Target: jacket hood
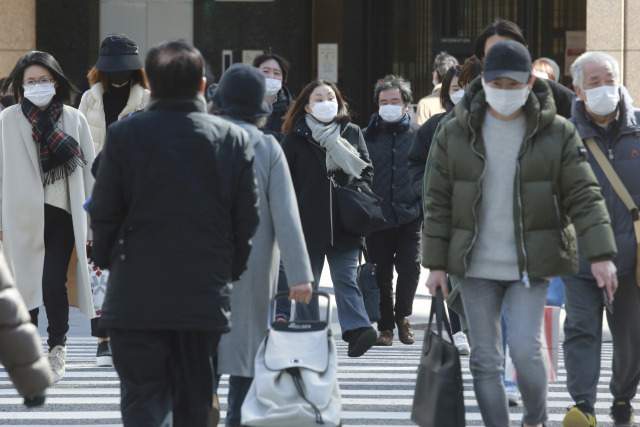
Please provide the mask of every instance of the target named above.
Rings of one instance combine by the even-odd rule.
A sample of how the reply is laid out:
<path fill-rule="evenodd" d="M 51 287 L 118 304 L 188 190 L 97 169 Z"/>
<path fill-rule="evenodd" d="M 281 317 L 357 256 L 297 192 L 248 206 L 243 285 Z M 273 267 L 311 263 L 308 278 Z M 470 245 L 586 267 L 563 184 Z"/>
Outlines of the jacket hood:
<path fill-rule="evenodd" d="M 484 119 L 487 105 L 484 90 L 482 84 L 482 76 L 479 76 L 472 81 L 466 90 L 463 98 L 454 109 L 455 115 L 462 127 L 469 131 L 468 126 L 469 122 L 474 129 L 479 129 Z M 530 128 L 530 119 L 539 116 L 539 128 L 542 128 L 552 123 L 556 115 L 556 107 L 551 90 L 544 80 L 536 78 L 533 85 L 526 102 L 524 106 L 525 113 L 527 117 L 527 128 Z"/>
<path fill-rule="evenodd" d="M 617 120 L 619 124 L 619 132 L 623 134 L 640 131 L 640 126 L 636 118 L 633 105 L 633 100 L 625 87 L 620 84 L 619 89 L 620 101 L 618 105 L 619 109 L 619 114 Z M 572 104 L 572 119 L 582 138 L 586 138 L 596 136 L 597 132 L 589 123 L 591 121 L 583 101 L 575 97 Z"/>

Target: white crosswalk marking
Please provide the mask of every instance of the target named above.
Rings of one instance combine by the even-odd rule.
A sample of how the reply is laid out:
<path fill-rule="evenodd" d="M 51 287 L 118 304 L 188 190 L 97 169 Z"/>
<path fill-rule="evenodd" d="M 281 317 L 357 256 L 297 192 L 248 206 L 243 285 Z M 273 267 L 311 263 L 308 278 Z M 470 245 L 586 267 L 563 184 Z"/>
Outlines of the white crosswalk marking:
<path fill-rule="evenodd" d="M 54 425 L 61 426 L 82 425 L 96 427 L 122 425 L 119 403 L 119 382 L 114 369 L 95 367 L 96 339 L 70 337 L 67 344 L 68 349 L 66 375 L 62 381 L 49 390 L 46 406 L 35 409 L 27 409 L 22 404 L 22 400 L 13 387 L 5 370 L 0 368 L 0 426 L 16 425 L 21 426 Z M 423 332 L 417 331 L 418 342 L 410 346 L 403 345 L 396 340 L 392 347 L 374 347 L 361 358 L 351 359 L 346 356 L 347 344 L 336 339 L 339 355 L 339 377 L 343 407 L 343 425 L 357 427 L 380 425 L 390 427 L 413 425 L 410 419 L 415 378 L 421 350 Z M 558 381 L 550 384 L 548 399 L 549 421 L 547 426 L 560 426 L 567 407 L 573 403 L 565 388 L 566 373 L 562 367 L 558 373 Z M 603 365 L 598 390 L 599 401 L 595 407 L 599 426 L 611 426 L 608 415 L 611 398 L 608 389 L 611 372 L 611 362 L 612 348 L 610 343 L 604 343 L 602 354 Z M 473 391 L 472 380 L 468 367 L 469 357 L 462 357 L 467 426 L 483 426 Z M 229 383 L 223 375 L 219 391 L 223 420 Z M 522 405 L 511 409 L 512 426 L 520 426 Z M 636 399 L 632 404 L 640 410 L 640 400 Z"/>

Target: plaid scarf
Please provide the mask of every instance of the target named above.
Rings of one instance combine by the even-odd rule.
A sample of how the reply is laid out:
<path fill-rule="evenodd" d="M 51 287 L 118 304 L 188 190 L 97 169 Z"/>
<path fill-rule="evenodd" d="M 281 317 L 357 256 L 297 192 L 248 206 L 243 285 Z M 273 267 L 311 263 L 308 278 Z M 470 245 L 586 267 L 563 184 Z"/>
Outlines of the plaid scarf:
<path fill-rule="evenodd" d="M 22 111 L 31 124 L 34 143 L 40 143 L 40 161 L 43 172 L 43 186 L 49 185 L 60 179 L 66 178 L 78 168 L 88 164 L 77 141 L 58 127 L 58 121 L 62 113 L 63 103 L 54 101 L 46 110 L 42 111 L 27 99 L 23 98 L 21 105 Z"/>

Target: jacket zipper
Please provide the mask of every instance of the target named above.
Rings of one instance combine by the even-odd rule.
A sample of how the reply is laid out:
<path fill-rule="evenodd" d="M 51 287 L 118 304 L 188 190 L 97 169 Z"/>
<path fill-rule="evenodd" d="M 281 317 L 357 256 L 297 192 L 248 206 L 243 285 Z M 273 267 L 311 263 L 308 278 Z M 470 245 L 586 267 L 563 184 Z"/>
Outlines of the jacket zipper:
<path fill-rule="evenodd" d="M 333 215 L 333 196 L 332 183 L 334 186 L 336 185 L 333 179 L 334 178 L 330 178 L 329 183 L 329 189 L 330 211 L 330 237 L 331 245 L 333 248 L 334 244 Z"/>
<path fill-rule="evenodd" d="M 520 233 L 521 241 L 521 248 L 524 259 L 524 267 L 522 273 L 522 281 L 524 282 L 525 288 L 530 288 L 530 282 L 527 270 L 528 268 L 528 258 L 525 245 L 524 236 L 524 230 L 523 211 L 521 194 L 520 187 L 520 155 L 517 161 L 517 192 L 519 212 Z M 524 140 L 522 153 L 526 148 L 526 144 L 536 132 L 539 126 L 540 115 L 538 113 L 535 127 L 529 136 Z"/>
<path fill-rule="evenodd" d="M 478 231 L 477 220 L 478 222 L 476 208 L 482 192 L 481 185 L 482 178 L 484 177 L 486 170 L 486 157 L 481 154 L 474 148 L 474 144 L 477 136 L 475 131 L 471 125 L 471 117 L 469 114 L 468 122 L 468 126 L 472 133 L 471 150 L 483 160 L 483 170 L 477 184 L 478 188 L 478 194 L 475 199 L 473 203 L 472 212 L 474 220 L 474 234 L 471 242 L 465 253 L 463 258 L 463 262 L 465 270 L 465 275 L 468 268 L 468 258 L 473 247 L 477 239 Z"/>
<path fill-rule="evenodd" d="M 568 249 L 569 243 L 568 244 L 568 239 L 564 232 L 564 222 L 562 219 L 561 212 L 558 201 L 557 197 L 554 193 L 553 198 L 553 200 L 556 212 L 557 219 L 560 226 L 560 233 L 562 242 L 565 249 Z"/>

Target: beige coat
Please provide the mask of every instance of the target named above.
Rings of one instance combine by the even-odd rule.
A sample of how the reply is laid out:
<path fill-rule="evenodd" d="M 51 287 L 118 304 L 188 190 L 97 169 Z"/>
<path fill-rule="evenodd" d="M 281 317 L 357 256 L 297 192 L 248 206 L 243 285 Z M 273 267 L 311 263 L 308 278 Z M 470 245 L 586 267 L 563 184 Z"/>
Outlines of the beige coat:
<path fill-rule="evenodd" d="M 47 387 L 53 384 L 53 376 L 49 362 L 43 354 L 40 339 L 37 328 L 32 324 L 30 316 L 15 285 L 4 257 L 0 254 L 0 361 L 4 366 L 19 393 L 26 397 L 33 398 L 44 394 Z"/>
<path fill-rule="evenodd" d="M 83 94 L 80 104 L 78 108 L 85 116 L 89 125 L 94 145 L 96 155 L 102 150 L 104 143 L 106 132 L 106 124 L 103 101 L 103 97 L 104 91 L 102 83 L 98 82 Z M 129 97 L 126 105 L 122 111 L 118 116 L 118 121 L 135 111 L 144 109 L 150 98 L 150 91 L 137 84 L 131 86 Z"/>
<path fill-rule="evenodd" d="M 0 228 L 3 233 L 4 252 L 17 285 L 29 311 L 43 304 L 42 283 L 44 256 L 44 194 L 37 146 L 33 141 L 31 125 L 21 110 L 21 105 L 17 104 L 0 112 Z M 84 210 L 83 205 L 92 192 L 93 180 L 90 169 L 95 157 L 93 144 L 87 121 L 79 111 L 69 106 L 64 106 L 60 125 L 62 129 L 79 143 L 88 164 L 68 177 L 68 184 L 75 239 L 75 246 L 78 260 L 76 271 L 79 309 L 89 318 L 95 317 L 87 265 L 86 246 L 88 235 L 88 216 Z"/>

